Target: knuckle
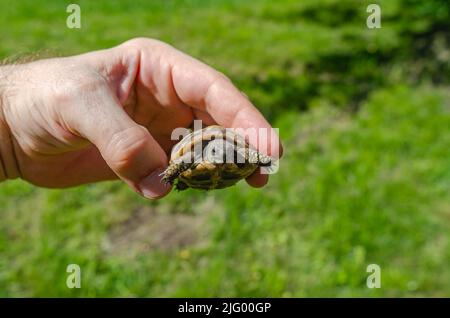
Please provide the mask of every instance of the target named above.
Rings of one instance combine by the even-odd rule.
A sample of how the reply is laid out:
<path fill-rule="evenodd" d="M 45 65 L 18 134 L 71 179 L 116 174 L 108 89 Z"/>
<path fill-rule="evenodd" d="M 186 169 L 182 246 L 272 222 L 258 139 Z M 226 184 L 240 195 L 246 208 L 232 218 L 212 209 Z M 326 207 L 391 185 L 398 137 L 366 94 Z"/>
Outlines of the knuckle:
<path fill-rule="evenodd" d="M 149 134 L 146 128 L 139 126 L 135 126 L 114 134 L 107 145 L 106 150 L 107 157 L 110 165 L 113 169 L 119 172 L 129 169 L 134 164 L 136 156 L 137 156 L 147 147 Z"/>
<path fill-rule="evenodd" d="M 223 88 L 224 84 L 228 84 L 231 82 L 230 81 L 227 76 L 220 72 L 216 72 L 211 79 L 206 91 L 205 96 L 213 95 L 217 93 L 222 91 L 222 86 Z"/>
<path fill-rule="evenodd" d="M 149 38 L 141 37 L 137 37 L 123 43 L 124 46 L 133 48 L 138 49 L 142 49 L 150 47 L 155 48 L 168 48 L 172 47 L 168 44 L 159 40 Z"/>
<path fill-rule="evenodd" d="M 33 157 L 34 156 L 41 154 L 47 150 L 41 145 L 45 145 L 45 142 L 44 144 L 38 141 L 37 139 L 33 138 L 22 138 L 18 140 L 18 142 L 22 151 L 26 154 Z"/>
<path fill-rule="evenodd" d="M 217 76 L 216 74 L 217 81 L 222 82 L 230 83 L 231 81 L 229 77 L 225 74 L 223 72 L 217 71 Z"/>

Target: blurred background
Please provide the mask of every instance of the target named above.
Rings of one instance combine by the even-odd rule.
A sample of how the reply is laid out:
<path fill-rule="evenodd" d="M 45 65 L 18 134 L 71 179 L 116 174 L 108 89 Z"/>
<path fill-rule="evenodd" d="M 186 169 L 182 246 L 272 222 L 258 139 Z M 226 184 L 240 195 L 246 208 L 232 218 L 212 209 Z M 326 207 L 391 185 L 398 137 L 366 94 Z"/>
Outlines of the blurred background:
<path fill-rule="evenodd" d="M 0 59 L 12 62 L 27 56 L 64 56 L 110 47 L 137 36 L 157 38 L 167 42 L 227 74 L 279 130 L 286 151 L 278 172 L 264 189 L 252 189 L 243 182 L 230 189 L 205 193 L 192 190 L 171 194 L 160 201 L 152 202 L 140 198 L 120 182 L 109 182 L 64 190 L 40 189 L 21 181 L 10 181 L 0 184 L 0 296 L 150 296 L 248 296 L 273 297 L 318 296 L 450 296 L 450 105 L 449 101 L 450 59 L 450 5 L 448 1 L 387 0 L 383 1 L 346 0 L 214 0 L 140 0 L 76 1 L 81 7 L 81 29 L 67 29 L 66 24 L 68 1 L 0 0 Z M 81 266 L 81 289 L 68 289 L 66 268 L 71 262 Z M 372 2 L 381 6 L 381 29 L 368 29 L 366 8 Z M 381 289 L 369 289 L 366 285 L 368 264 L 378 264 L 381 268 Z"/>

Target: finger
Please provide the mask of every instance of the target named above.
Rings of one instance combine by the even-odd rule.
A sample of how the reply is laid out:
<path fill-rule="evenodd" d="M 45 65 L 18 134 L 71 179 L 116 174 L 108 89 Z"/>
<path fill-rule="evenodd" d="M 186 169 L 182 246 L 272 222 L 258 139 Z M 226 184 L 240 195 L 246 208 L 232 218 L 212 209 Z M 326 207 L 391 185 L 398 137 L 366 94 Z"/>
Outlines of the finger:
<path fill-rule="evenodd" d="M 244 94 L 237 89 L 228 78 L 214 69 L 162 42 L 141 38 L 126 42 L 120 48 L 127 54 L 131 49 L 139 51 L 140 60 L 139 71 L 137 75 L 138 81 L 148 90 L 152 93 L 161 105 L 187 105 L 193 108 L 208 113 L 214 121 L 225 127 L 246 129 L 251 128 L 257 128 L 266 129 L 268 133 L 261 137 L 259 141 L 249 140 L 254 147 L 264 153 L 277 157 L 281 156 L 282 148 L 278 136 L 272 129 L 270 125 Z M 261 149 L 260 145 L 263 145 L 265 149 Z"/>
<path fill-rule="evenodd" d="M 193 111 L 194 115 L 195 118 L 202 121 L 203 124 L 207 126 L 213 125 L 217 125 L 217 123 L 212 117 L 210 114 L 204 111 L 198 109 L 194 109 Z"/>
<path fill-rule="evenodd" d="M 277 135 L 270 125 L 242 92 L 235 87 L 228 78 L 206 65 L 162 42 L 142 38 L 128 41 L 117 48 L 125 56 L 139 56 L 139 70 L 136 75 L 137 82 L 156 99 L 161 106 L 168 106 L 175 107 L 187 105 L 210 115 L 210 122 L 216 122 L 226 127 L 245 129 L 253 128 L 266 130 L 266 133 L 261 135 L 257 134 L 257 138 L 249 138 L 250 144 L 261 152 L 270 155 L 276 159 L 282 155 L 282 147 Z M 268 178 L 252 177 L 249 183 L 258 185 Z"/>
<path fill-rule="evenodd" d="M 228 78 L 206 65 L 182 53 L 177 53 L 171 59 L 172 78 L 175 91 L 183 103 L 200 110 L 209 114 L 212 120 L 226 127 L 230 127 L 242 130 L 248 139 L 249 143 L 260 152 L 270 155 L 276 160 L 282 156 L 283 148 L 276 132 L 256 108 L 250 101 L 247 96 L 237 89 Z M 246 180 L 250 185 L 256 187 L 263 187 L 268 181 L 268 175 L 262 175 L 259 170 L 253 174 Z"/>
<path fill-rule="evenodd" d="M 135 123 L 125 112 L 107 84 L 95 84 L 88 89 L 89 93 L 78 97 L 79 104 L 66 108 L 63 117 L 66 127 L 77 134 L 89 140 L 97 147 L 105 161 L 112 170 L 131 187 L 136 191 L 148 198 L 158 198 L 166 195 L 171 188 L 162 183 L 160 175 L 167 162 L 167 157 L 165 153 L 146 128 Z"/>
<path fill-rule="evenodd" d="M 254 173 L 246 179 L 247 183 L 252 186 L 257 188 L 262 187 L 267 184 L 268 180 L 268 176 L 263 174 L 260 174 L 259 171 L 258 171 Z"/>
<path fill-rule="evenodd" d="M 250 129 L 266 130 L 264 134 L 258 134 L 256 139 L 249 138 L 250 143 L 257 149 L 264 153 L 277 157 L 281 156 L 282 148 L 278 136 L 271 126 L 262 115 L 243 93 L 238 90 L 227 77 L 206 65 L 178 51 L 170 56 L 173 83 L 175 91 L 183 103 L 206 112 L 211 116 L 214 121 L 226 127 L 237 128 L 245 130 Z"/>

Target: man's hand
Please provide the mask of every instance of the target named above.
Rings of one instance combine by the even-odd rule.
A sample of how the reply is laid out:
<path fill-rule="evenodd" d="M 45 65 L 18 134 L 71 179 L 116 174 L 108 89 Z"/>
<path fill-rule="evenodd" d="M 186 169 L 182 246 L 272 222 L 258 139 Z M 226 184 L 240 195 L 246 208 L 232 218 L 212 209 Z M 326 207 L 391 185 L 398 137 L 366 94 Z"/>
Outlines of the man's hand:
<path fill-rule="evenodd" d="M 271 128 L 269 124 L 250 102 L 225 76 L 206 65 L 159 41 L 147 39 L 134 39 L 113 48 L 72 57 L 43 60 L 21 65 L 0 67 L 0 180 L 20 177 L 36 185 L 47 187 L 66 187 L 119 177 L 137 192 L 148 198 L 158 198 L 164 196 L 171 188 L 162 183 L 159 175 L 167 164 L 169 151 L 175 142 L 171 139 L 172 130 L 177 127 L 189 127 L 194 119 L 200 119 L 208 125 L 217 123 L 225 127 L 242 128 Z M 247 179 L 250 185 L 263 186 L 267 181 L 267 176 L 256 173 Z M 270 140 L 276 144 L 274 149 L 280 149 L 278 138 L 273 131 Z"/>

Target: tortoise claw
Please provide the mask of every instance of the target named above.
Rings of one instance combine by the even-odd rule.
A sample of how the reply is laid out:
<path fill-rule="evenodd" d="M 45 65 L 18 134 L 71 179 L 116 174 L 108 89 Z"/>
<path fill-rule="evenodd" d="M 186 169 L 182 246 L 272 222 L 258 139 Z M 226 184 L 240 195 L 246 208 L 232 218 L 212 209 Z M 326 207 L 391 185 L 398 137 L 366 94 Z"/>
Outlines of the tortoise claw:
<path fill-rule="evenodd" d="M 173 185 L 173 181 L 170 175 L 169 173 L 168 175 L 168 168 L 166 169 L 160 174 L 158 175 L 163 178 L 161 178 L 161 182 L 165 183 L 166 185 L 168 184 Z"/>

